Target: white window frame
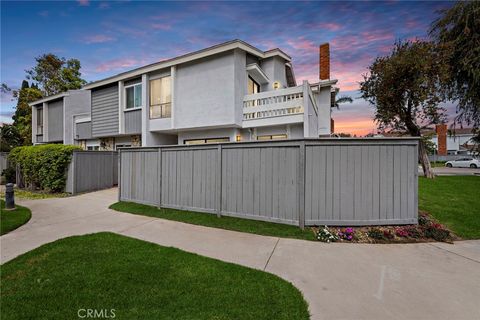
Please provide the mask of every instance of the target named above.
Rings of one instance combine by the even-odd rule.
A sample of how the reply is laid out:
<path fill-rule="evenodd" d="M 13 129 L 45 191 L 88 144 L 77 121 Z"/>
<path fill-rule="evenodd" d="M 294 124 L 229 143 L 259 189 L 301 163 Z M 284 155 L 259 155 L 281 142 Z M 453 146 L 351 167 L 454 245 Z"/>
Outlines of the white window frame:
<path fill-rule="evenodd" d="M 126 86 L 124 86 L 123 105 L 123 110 L 129 112 L 127 111 L 140 110 L 143 108 L 144 104 L 144 100 L 142 96 L 142 88 L 140 91 L 140 98 L 142 99 L 141 104 L 139 107 L 135 107 L 135 106 L 131 108 L 127 108 L 127 89 L 133 87 L 138 86 L 142 86 L 142 85 L 141 81 L 140 83 L 137 83 Z M 134 93 L 134 102 L 135 100 L 135 96 L 136 92 L 134 87 L 133 91 Z"/>

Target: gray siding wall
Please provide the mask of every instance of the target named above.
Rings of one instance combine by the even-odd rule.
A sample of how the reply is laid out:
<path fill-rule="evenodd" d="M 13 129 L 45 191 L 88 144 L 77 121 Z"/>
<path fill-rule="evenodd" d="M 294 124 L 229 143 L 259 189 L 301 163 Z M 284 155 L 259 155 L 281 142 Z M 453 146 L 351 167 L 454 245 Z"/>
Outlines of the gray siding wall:
<path fill-rule="evenodd" d="M 75 133 L 76 131 L 76 135 L 75 139 L 81 140 L 85 139 L 89 139 L 92 137 L 91 130 L 92 128 L 91 121 L 86 122 L 76 123 L 76 128 Z"/>
<path fill-rule="evenodd" d="M 108 188 L 112 187 L 118 183 L 118 152 L 102 151 L 74 151 L 71 162 L 70 161 L 67 177 L 66 191 L 74 194 L 82 192 L 90 191 Z"/>
<path fill-rule="evenodd" d="M 252 219 L 299 225 L 365 225 L 408 224 L 417 222 L 417 141 L 412 139 L 310 139 L 289 141 L 236 143 L 195 146 L 185 146 L 127 149 L 120 152 L 120 200 L 149 204 L 165 207 L 207 212 Z"/>
<path fill-rule="evenodd" d="M 136 133 L 140 134 L 142 130 L 142 121 L 141 123 L 142 110 L 135 110 L 133 111 L 128 111 L 124 112 L 125 128 L 125 133 L 130 134 L 136 134 Z"/>
<path fill-rule="evenodd" d="M 95 137 L 114 135 L 119 133 L 119 107 L 118 88 L 118 84 L 96 90 L 92 90 L 91 97 L 91 106 L 92 112 L 91 116 L 92 122 L 92 136 Z"/>
<path fill-rule="evenodd" d="M 48 137 L 47 142 L 63 141 L 63 128 L 64 130 L 63 121 L 63 98 L 60 100 L 48 103 Z"/>

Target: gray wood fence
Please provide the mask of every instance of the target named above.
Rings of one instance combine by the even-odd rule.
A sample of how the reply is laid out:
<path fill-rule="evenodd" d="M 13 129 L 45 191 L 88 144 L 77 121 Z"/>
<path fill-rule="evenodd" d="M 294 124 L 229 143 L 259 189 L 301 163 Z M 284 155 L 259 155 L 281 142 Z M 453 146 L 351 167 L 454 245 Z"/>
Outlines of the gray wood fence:
<path fill-rule="evenodd" d="M 74 194 L 84 192 L 110 188 L 118 183 L 118 153 L 110 151 L 74 151 L 68 168 L 66 188 L 66 192 Z"/>
<path fill-rule="evenodd" d="M 167 146 L 152 148 L 125 148 L 120 151 L 119 199 L 161 207 L 188 210 L 303 226 L 308 225 L 377 225 L 417 223 L 417 158 L 418 140 L 408 138 L 383 138 L 379 139 L 314 139 L 262 142 L 229 143 L 189 146 Z"/>

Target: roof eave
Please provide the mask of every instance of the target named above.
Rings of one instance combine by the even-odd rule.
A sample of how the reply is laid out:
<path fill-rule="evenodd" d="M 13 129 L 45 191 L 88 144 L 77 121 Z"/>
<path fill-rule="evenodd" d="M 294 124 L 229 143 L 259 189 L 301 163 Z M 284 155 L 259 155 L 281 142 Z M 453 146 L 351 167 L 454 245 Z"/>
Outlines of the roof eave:
<path fill-rule="evenodd" d="M 38 104 L 48 102 L 57 99 L 62 98 L 69 95 L 69 94 L 68 90 L 67 92 L 57 93 L 59 94 L 49 96 L 27 104 L 30 106 L 31 107 Z"/>
<path fill-rule="evenodd" d="M 253 46 L 241 40 L 234 40 L 217 45 L 180 56 L 141 67 L 125 72 L 97 81 L 88 84 L 83 87 L 83 89 L 91 89 L 141 75 L 150 72 L 199 59 L 213 55 L 236 49 L 241 49 L 262 59 L 278 55 L 290 62 L 291 58 L 279 49 L 275 49 L 264 52 Z"/>

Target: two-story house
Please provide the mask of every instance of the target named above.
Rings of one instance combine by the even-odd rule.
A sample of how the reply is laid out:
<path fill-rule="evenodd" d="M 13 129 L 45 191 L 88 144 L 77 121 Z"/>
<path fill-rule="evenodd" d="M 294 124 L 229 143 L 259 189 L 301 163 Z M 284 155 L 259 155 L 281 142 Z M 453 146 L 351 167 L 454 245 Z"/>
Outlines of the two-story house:
<path fill-rule="evenodd" d="M 306 81 L 298 85 L 293 70 L 291 57 L 279 49 L 262 51 L 243 41 L 234 40 L 174 58 L 138 68 L 101 80 L 87 84 L 80 90 L 66 92 L 31 103 L 33 110 L 32 136 L 34 143 L 58 142 L 81 145 L 86 149 L 112 150 L 120 146 L 148 146 L 174 144 L 194 144 L 219 142 L 282 139 L 327 136 L 331 133 L 330 111 L 334 80 L 330 79 L 329 44 L 320 45 L 319 54 L 320 76 L 318 82 L 311 84 Z"/>

